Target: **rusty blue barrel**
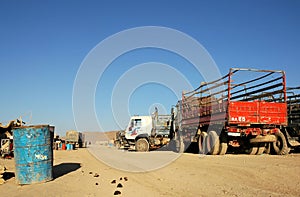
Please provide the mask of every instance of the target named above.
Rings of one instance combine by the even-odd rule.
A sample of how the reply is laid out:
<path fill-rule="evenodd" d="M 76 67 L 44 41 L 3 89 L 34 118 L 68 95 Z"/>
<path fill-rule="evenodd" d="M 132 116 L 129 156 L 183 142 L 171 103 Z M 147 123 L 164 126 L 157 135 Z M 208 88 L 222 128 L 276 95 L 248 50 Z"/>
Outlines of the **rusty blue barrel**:
<path fill-rule="evenodd" d="M 34 126 L 28 126 L 18 127 L 13 129 L 13 136 L 15 164 L 16 173 L 15 175 L 17 184 L 29 184 L 49 181 L 53 179 L 52 167 L 53 165 L 53 149 L 52 144 L 54 133 L 54 127 L 47 125 L 36 125 Z"/>

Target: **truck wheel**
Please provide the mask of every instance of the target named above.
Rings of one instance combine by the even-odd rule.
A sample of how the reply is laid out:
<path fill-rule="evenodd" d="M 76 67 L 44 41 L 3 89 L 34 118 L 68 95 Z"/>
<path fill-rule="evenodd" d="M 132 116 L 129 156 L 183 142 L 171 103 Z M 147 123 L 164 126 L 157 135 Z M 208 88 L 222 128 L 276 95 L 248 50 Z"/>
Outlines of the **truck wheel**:
<path fill-rule="evenodd" d="M 200 154 L 205 154 L 206 147 L 205 146 L 206 142 L 207 134 L 206 132 L 202 132 L 199 137 L 198 141 L 199 151 Z"/>
<path fill-rule="evenodd" d="M 253 146 L 249 148 L 246 152 L 247 153 L 250 155 L 255 155 L 258 151 L 258 147 L 257 146 Z"/>
<path fill-rule="evenodd" d="M 271 143 L 266 143 L 265 149 L 264 152 L 266 154 L 270 154 L 271 150 Z"/>
<path fill-rule="evenodd" d="M 209 153 L 212 155 L 217 155 L 219 153 L 220 149 L 220 142 L 219 137 L 215 131 L 210 131 L 206 139 L 207 151 Z"/>
<path fill-rule="evenodd" d="M 277 141 L 273 142 L 273 149 L 277 155 L 284 155 L 288 154 L 290 150 L 287 145 L 286 139 L 283 133 L 279 131 L 280 132 L 275 133 L 276 139 L 276 140 Z"/>
<path fill-rule="evenodd" d="M 219 155 L 225 155 L 227 151 L 228 145 L 226 142 L 224 142 L 220 144 L 220 150 Z"/>
<path fill-rule="evenodd" d="M 141 152 L 147 152 L 149 149 L 149 145 L 148 141 L 144 138 L 141 138 L 137 140 L 135 146 L 136 151 Z"/>
<path fill-rule="evenodd" d="M 260 143 L 256 154 L 259 155 L 263 154 L 265 150 L 265 146 L 266 148 L 265 143 Z"/>
<path fill-rule="evenodd" d="M 185 145 L 182 137 L 180 136 L 178 136 L 176 140 L 176 152 L 179 153 L 183 153 L 185 150 Z"/>
<path fill-rule="evenodd" d="M 121 143 L 120 142 L 116 142 L 116 148 L 119 149 L 121 148 Z"/>

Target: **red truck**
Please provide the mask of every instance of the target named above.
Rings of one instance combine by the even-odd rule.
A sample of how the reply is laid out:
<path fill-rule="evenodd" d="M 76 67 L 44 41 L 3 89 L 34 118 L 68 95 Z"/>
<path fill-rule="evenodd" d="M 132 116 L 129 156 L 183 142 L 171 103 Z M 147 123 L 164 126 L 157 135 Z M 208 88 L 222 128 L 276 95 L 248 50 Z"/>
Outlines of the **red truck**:
<path fill-rule="evenodd" d="M 271 150 L 277 154 L 289 154 L 288 144 L 280 142 L 286 137 L 282 132 L 286 127 L 288 123 L 287 114 L 287 103 L 285 71 L 236 68 L 231 68 L 227 75 L 217 80 L 210 82 L 202 82 L 200 86 L 194 90 L 182 93 L 182 99 L 176 104 L 175 123 L 175 134 L 186 147 L 197 143 L 200 153 L 208 153 L 214 155 L 223 155 L 228 151 L 230 152 L 247 153 L 252 155 L 257 154 L 267 153 Z"/>

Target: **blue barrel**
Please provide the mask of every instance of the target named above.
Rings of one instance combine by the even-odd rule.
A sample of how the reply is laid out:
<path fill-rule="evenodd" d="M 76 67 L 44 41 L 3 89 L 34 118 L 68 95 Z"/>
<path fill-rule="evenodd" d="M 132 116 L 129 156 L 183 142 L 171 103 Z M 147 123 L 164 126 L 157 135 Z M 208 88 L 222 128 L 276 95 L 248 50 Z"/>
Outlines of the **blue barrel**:
<path fill-rule="evenodd" d="M 73 150 L 74 148 L 73 149 L 73 144 L 67 144 L 67 150 Z"/>
<path fill-rule="evenodd" d="M 52 167 L 53 165 L 53 150 L 52 144 L 54 132 L 54 127 L 47 125 L 39 125 L 35 126 L 28 126 L 13 128 L 13 136 L 15 164 L 16 174 L 16 180 L 17 184 L 29 184 L 49 181 L 53 179 Z"/>

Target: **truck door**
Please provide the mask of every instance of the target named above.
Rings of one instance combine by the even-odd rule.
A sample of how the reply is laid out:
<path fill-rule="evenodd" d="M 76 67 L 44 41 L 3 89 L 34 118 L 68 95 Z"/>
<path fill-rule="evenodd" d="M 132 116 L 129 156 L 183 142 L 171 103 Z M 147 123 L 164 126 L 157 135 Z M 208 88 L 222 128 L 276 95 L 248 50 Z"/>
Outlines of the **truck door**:
<path fill-rule="evenodd" d="M 133 136 L 137 136 L 140 133 L 142 124 L 142 119 L 138 118 L 140 119 L 131 119 L 131 122 L 128 130 L 128 134 L 133 137 Z"/>

